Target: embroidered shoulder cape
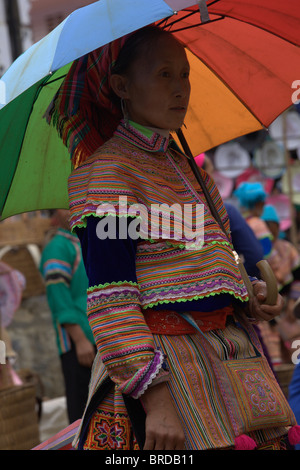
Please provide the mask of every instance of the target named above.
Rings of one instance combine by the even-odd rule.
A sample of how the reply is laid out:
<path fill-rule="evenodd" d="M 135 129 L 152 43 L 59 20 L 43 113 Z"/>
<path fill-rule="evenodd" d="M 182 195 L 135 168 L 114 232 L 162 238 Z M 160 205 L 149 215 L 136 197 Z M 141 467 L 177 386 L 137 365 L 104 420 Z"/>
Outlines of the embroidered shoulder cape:
<path fill-rule="evenodd" d="M 72 229 L 85 226 L 87 217 L 92 216 L 104 216 L 101 207 L 116 215 L 139 217 L 135 212 L 136 205 L 147 211 L 148 221 L 148 233 L 142 233 L 143 239 L 139 239 L 136 262 L 137 275 L 141 296 L 141 305 L 145 308 L 160 302 L 180 301 L 228 292 L 240 300 L 247 300 L 247 294 L 234 259 L 231 245 L 210 213 L 204 197 L 185 157 L 163 137 L 154 132 L 150 139 L 131 126 L 128 130 L 121 124 L 113 138 L 85 163 L 73 172 L 69 180 L 69 191 Z M 172 238 L 179 216 L 184 215 L 184 206 L 192 205 L 195 210 L 195 204 L 204 205 L 204 244 L 199 243 L 199 249 L 186 249 L 191 240 L 186 237 L 182 228 L 182 237 Z M 172 209 L 176 205 L 173 219 L 170 223 L 170 238 L 161 238 L 163 230 L 162 223 L 158 223 L 154 212 L 163 204 Z M 229 233 L 229 223 L 227 214 L 217 189 L 211 178 L 202 170 L 203 177 L 218 210 Z M 196 226 L 194 213 L 192 231 Z M 177 210 L 179 205 L 182 211 Z"/>

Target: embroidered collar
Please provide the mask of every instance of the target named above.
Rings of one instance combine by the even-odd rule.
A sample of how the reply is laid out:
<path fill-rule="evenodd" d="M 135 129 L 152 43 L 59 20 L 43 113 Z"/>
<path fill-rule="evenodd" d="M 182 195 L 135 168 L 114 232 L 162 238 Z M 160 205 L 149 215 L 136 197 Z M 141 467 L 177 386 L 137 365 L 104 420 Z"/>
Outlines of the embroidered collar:
<path fill-rule="evenodd" d="M 166 153 L 170 140 L 170 136 L 167 138 L 159 133 L 154 131 L 153 130 L 132 122 L 131 120 L 126 126 L 123 119 L 114 134 L 122 138 L 140 148 L 149 152 Z"/>

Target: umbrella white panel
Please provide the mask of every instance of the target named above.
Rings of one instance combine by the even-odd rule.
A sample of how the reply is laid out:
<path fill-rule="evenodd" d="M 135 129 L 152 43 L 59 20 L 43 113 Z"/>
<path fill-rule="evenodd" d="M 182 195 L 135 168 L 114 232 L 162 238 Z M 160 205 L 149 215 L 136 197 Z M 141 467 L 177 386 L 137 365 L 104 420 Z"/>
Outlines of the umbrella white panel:
<path fill-rule="evenodd" d="M 30 48 L 15 61 L 2 78 L 2 89 L 5 83 L 6 99 L 5 104 L 7 104 L 44 77 L 85 54 L 115 39 L 173 14 L 173 9 L 162 0 L 126 0 L 102 0 L 76 10 L 48 35 Z"/>
<path fill-rule="evenodd" d="M 32 46 L 24 53 L 16 59 L 7 71 L 3 76 L 0 82 L 4 85 L 6 95 L 4 105 L 8 104 L 11 101 L 40 80 L 50 74 L 58 40 L 62 30 L 67 20 L 66 20 L 48 35 L 37 43 Z M 0 109 L 4 106 L 0 104 Z"/>

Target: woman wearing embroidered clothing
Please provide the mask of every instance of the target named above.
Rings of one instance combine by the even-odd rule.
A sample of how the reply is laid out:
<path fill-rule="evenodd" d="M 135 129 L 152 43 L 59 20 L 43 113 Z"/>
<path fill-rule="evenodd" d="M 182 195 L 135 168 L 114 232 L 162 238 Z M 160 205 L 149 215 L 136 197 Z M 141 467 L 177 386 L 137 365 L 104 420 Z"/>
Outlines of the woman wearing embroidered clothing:
<path fill-rule="evenodd" d="M 189 66 L 184 49 L 171 34 L 154 27 L 147 27 L 102 48 L 75 62 L 48 111 L 48 121 L 56 125 L 63 140 L 69 149 L 75 169 L 69 178 L 69 193 L 72 228 L 79 236 L 89 282 L 88 297 L 88 317 L 99 350 L 93 368 L 89 399 L 81 428 L 75 443 L 78 449 L 140 449 L 155 450 L 239 448 L 284 448 L 288 429 L 295 439 L 295 419 L 262 354 L 260 345 L 246 315 L 238 312 L 247 307 L 250 317 L 268 320 L 280 313 L 282 300 L 279 296 L 276 306 L 264 305 L 265 283 L 254 281 L 255 298 L 251 303 L 235 262 L 231 244 L 210 213 L 206 201 L 186 158 L 170 135 L 170 131 L 182 127 L 190 96 Z M 176 203 L 182 208 L 187 204 L 204 204 L 204 245 L 194 243 L 187 249 L 188 238 L 175 236 L 178 214 L 174 212 L 169 236 L 163 236 L 161 224 L 154 220 L 151 232 L 143 232 L 142 223 L 140 237 L 124 236 L 124 223 L 127 228 L 141 220 L 134 211 L 137 206 L 146 208 L 150 221 L 155 203 L 169 207 Z M 202 170 L 202 176 L 229 234 L 229 223 L 222 201 L 212 179 Z M 127 202 L 125 213 L 120 210 L 120 197 Z M 99 209 L 104 203 L 108 213 L 105 217 Z M 106 227 L 108 237 L 102 236 Z"/>

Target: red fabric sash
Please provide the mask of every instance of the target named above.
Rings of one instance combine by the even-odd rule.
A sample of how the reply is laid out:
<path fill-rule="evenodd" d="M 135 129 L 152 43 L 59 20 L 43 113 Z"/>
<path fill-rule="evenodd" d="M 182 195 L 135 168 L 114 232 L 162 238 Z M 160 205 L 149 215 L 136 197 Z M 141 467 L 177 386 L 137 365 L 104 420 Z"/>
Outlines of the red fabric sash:
<path fill-rule="evenodd" d="M 152 333 L 157 334 L 173 335 L 194 334 L 198 331 L 177 312 L 172 310 L 163 310 L 147 309 L 143 311 L 146 322 Z M 209 312 L 196 312 L 194 311 L 188 312 L 196 322 L 201 331 L 208 331 L 214 329 L 224 329 L 226 325 L 227 316 L 233 315 L 233 306 L 229 306 L 222 309 Z"/>

